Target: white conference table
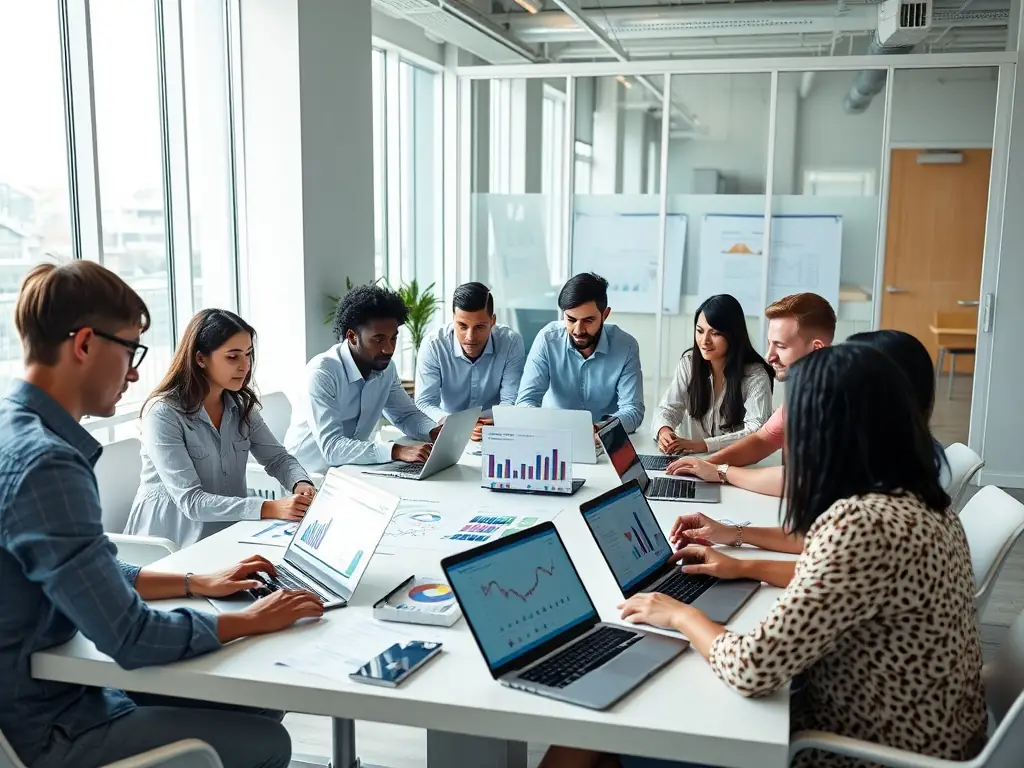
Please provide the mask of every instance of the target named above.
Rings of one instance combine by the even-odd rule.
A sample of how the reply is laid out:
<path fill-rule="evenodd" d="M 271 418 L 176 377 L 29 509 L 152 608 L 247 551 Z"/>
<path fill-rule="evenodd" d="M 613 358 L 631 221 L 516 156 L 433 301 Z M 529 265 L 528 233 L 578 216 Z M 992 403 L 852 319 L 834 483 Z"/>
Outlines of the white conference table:
<path fill-rule="evenodd" d="M 369 621 L 373 603 L 410 575 L 441 575 L 438 552 L 379 548 L 348 607 L 327 613 L 324 618 L 269 636 L 239 640 L 213 654 L 165 666 L 127 672 L 80 635 L 67 644 L 33 655 L 32 670 L 35 678 L 241 705 L 257 706 L 334 718 L 334 768 L 355 766 L 354 720 L 377 721 L 428 729 L 428 767 L 435 768 L 471 764 L 487 768 L 523 768 L 527 742 L 549 743 L 740 768 L 781 768 L 786 765 L 790 723 L 788 690 L 760 699 L 745 699 L 719 681 L 699 654 L 691 649 L 608 711 L 596 712 L 504 687 L 493 680 L 464 620 L 449 628 L 423 627 L 425 637 L 444 641 L 443 654 L 395 690 L 313 675 L 274 664 L 337 623 Z M 479 456 L 466 455 L 459 464 L 423 482 L 373 477 L 379 486 L 405 498 L 440 502 L 443 508 L 469 513 L 479 508 L 526 516 L 532 510 L 563 509 L 555 523 L 603 620 L 617 622 L 621 595 L 579 512 L 580 503 L 619 484 L 605 458 L 597 465 L 574 465 L 574 475 L 588 478 L 585 487 L 571 498 L 492 493 L 480 487 Z M 171 555 L 152 567 L 175 572 L 208 572 L 231 564 L 257 551 L 273 559 L 282 557 L 283 549 L 238 543 L 261 524 L 246 521 Z M 661 527 L 668 530 L 677 515 L 698 510 L 716 518 L 759 525 L 777 525 L 779 500 L 724 486 L 721 504 L 653 503 Z M 729 626 L 745 632 L 766 614 L 781 591 L 764 585 Z M 213 611 L 204 600 L 158 602 L 159 607 L 188 606 Z M 745 548 L 730 551 L 737 556 L 785 557 Z"/>

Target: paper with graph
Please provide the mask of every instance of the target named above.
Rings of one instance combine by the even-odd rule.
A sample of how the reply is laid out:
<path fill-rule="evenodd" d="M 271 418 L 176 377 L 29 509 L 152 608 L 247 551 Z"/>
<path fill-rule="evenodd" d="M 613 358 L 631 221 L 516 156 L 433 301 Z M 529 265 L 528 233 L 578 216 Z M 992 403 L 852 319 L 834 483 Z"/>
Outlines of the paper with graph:
<path fill-rule="evenodd" d="M 467 510 L 466 505 L 461 506 L 433 501 L 408 499 L 402 501 L 380 543 L 380 547 L 392 551 L 401 549 L 428 550 L 443 552 L 457 552 L 519 531 L 555 518 L 561 510 L 549 511 L 532 511 L 528 514 L 516 514 L 500 507 L 480 506 Z"/>
<path fill-rule="evenodd" d="M 772 217 L 770 257 L 767 301 L 762 293 L 763 267 L 764 217 L 760 215 L 708 214 L 702 217 L 700 239 L 700 268 L 699 291 L 702 299 L 717 293 L 730 293 L 739 300 L 747 316 L 759 316 L 766 305 L 786 295 L 807 291 L 817 293 L 838 307 L 842 242 L 842 215 L 781 215 Z"/>

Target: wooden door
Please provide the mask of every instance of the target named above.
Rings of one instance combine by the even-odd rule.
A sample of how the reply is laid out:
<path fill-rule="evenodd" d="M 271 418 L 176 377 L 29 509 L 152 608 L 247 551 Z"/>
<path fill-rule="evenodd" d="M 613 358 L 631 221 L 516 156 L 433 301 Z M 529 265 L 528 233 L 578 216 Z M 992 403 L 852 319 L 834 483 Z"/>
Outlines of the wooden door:
<path fill-rule="evenodd" d="M 977 301 L 979 297 L 987 208 L 991 149 L 961 150 L 962 163 L 924 164 L 918 162 L 919 150 L 892 150 L 881 321 L 881 327 L 906 331 L 921 340 L 936 360 L 936 337 L 929 329 L 937 312 L 959 311 L 976 319 L 976 310 L 959 305 L 958 301 Z M 957 372 L 973 372 L 973 359 L 961 359 L 957 364 Z"/>

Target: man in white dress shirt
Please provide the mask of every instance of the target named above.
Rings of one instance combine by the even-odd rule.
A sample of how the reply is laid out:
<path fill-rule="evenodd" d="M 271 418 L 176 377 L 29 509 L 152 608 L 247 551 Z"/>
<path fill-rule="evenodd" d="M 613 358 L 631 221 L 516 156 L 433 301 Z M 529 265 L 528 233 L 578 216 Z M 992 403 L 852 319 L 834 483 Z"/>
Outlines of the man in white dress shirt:
<path fill-rule="evenodd" d="M 285 440 L 289 452 L 310 472 L 321 474 L 331 467 L 349 464 L 378 464 L 396 460 L 411 462 L 425 462 L 439 428 L 434 421 L 420 410 L 403 388 L 392 359 L 397 347 L 398 329 L 407 320 L 408 310 L 397 293 L 376 285 L 354 287 L 339 304 L 335 314 L 334 331 L 339 343 L 309 361 L 306 367 L 305 395 L 295 409 Z M 373 438 L 382 414 L 406 435 L 421 442 L 413 445 L 374 442 Z"/>

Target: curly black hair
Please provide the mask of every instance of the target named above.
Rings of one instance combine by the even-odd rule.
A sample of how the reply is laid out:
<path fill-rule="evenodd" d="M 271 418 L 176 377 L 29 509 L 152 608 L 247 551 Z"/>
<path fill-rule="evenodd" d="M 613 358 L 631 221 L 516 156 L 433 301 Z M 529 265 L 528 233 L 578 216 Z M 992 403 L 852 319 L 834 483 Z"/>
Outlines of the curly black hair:
<path fill-rule="evenodd" d="M 351 289 L 339 303 L 336 309 L 333 328 L 336 338 L 340 341 L 344 339 L 348 330 L 358 331 L 373 319 L 387 318 L 396 320 L 400 327 L 407 321 L 408 309 L 399 295 L 395 292 L 377 285 L 360 285 Z"/>

